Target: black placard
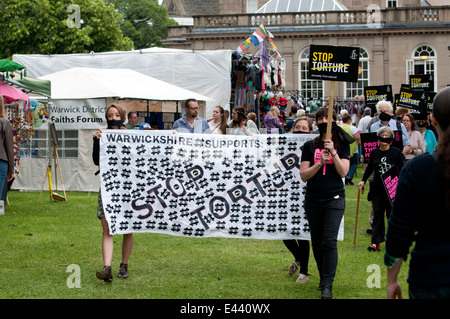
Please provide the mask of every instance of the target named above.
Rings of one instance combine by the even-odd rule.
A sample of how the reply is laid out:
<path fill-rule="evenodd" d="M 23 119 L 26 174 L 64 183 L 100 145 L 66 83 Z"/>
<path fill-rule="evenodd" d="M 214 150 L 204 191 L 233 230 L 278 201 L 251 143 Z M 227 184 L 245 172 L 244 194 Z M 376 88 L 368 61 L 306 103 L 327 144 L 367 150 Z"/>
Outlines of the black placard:
<path fill-rule="evenodd" d="M 361 146 L 363 161 L 364 163 L 368 163 L 371 151 L 375 148 L 379 147 L 379 142 L 378 137 L 376 132 L 369 133 L 360 133 L 361 142 Z M 396 147 L 401 150 L 403 149 L 402 131 L 398 130 L 394 130 L 394 139 L 390 146 Z"/>
<path fill-rule="evenodd" d="M 310 45 L 309 66 L 308 78 L 316 80 L 342 81 L 347 82 L 357 82 L 358 78 L 359 62 L 359 48 L 355 47 L 327 46 L 328 45 Z"/>
<path fill-rule="evenodd" d="M 365 104 L 372 109 L 372 113 L 373 115 L 376 111 L 375 107 L 378 101 L 383 100 L 393 102 L 392 85 L 382 85 L 380 86 L 370 86 L 364 87 Z"/>
<path fill-rule="evenodd" d="M 392 204 L 393 204 L 395 197 L 399 176 L 399 170 L 397 166 L 392 166 L 392 167 L 381 175 L 381 178 L 387 195 L 391 203 Z"/>
<path fill-rule="evenodd" d="M 416 120 L 425 120 L 427 115 L 427 109 L 428 97 L 427 92 L 418 90 L 401 89 L 399 96 L 399 99 L 396 106 L 399 107 L 404 107 L 410 109 L 410 113 L 413 115 Z"/>
<path fill-rule="evenodd" d="M 438 93 L 436 92 L 427 92 L 427 114 L 431 114 L 432 112 L 433 101 L 435 96 Z"/>
<path fill-rule="evenodd" d="M 409 81 L 410 89 L 420 90 L 429 91 L 434 91 L 434 76 L 431 74 L 424 74 L 420 75 L 410 75 L 409 77 Z"/>

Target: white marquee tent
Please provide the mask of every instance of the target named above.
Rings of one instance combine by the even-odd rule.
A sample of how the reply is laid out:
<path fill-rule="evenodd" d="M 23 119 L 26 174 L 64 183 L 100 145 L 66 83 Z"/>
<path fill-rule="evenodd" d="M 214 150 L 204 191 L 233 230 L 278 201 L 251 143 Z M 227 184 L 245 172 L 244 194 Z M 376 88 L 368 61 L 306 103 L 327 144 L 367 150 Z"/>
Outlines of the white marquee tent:
<path fill-rule="evenodd" d="M 123 105 L 125 109 L 129 109 L 129 105 L 134 103 L 129 99 L 151 100 L 154 112 L 155 103 L 159 105 L 162 112 L 176 112 L 174 101 L 181 102 L 180 107 L 185 99 L 194 98 L 200 101 L 207 101 L 211 99 L 202 95 L 153 78 L 133 70 L 116 69 L 72 68 L 41 77 L 40 79 L 51 81 L 51 100 L 54 104 L 51 111 L 50 118 L 55 124 L 57 130 L 71 130 L 77 132 L 78 152 L 77 158 L 61 158 L 60 162 L 65 190 L 84 190 L 95 191 L 99 189 L 99 180 L 94 174 L 97 169 L 92 163 L 92 134 L 96 129 L 105 127 L 104 111 L 110 103 L 115 102 Z M 19 172 L 13 185 L 13 189 L 41 190 L 48 161 L 47 158 L 29 158 L 23 157 L 19 168 Z M 47 131 L 47 125 L 43 125 L 38 131 Z M 48 189 L 47 182 L 44 189 Z"/>
<path fill-rule="evenodd" d="M 231 50 L 186 50 L 155 48 L 141 50 L 78 54 L 38 55 L 14 55 L 12 60 L 26 66 L 27 75 L 34 78 L 42 78 L 58 72 L 74 68 L 111 69 L 122 69 L 133 70 L 148 76 L 213 99 L 206 102 L 205 117 L 211 116 L 214 106 L 221 105 L 228 110 L 231 91 Z M 76 132 L 77 150 L 77 158 L 61 158 L 61 165 L 64 170 L 63 177 L 66 190 L 97 191 L 99 186 L 98 179 L 94 174 L 97 169 L 91 161 L 92 131 L 97 128 L 100 119 L 104 119 L 104 115 L 94 112 L 105 108 L 108 103 L 114 102 L 114 98 L 109 97 L 105 99 L 88 98 L 68 100 L 53 100 L 52 116 L 57 129 L 72 130 L 70 133 Z M 47 158 L 28 158 L 22 155 L 19 175 L 13 185 L 15 189 L 36 190 L 41 189 L 47 162 Z M 156 103 L 151 103 L 151 112 L 159 112 L 163 109 L 175 112 L 177 103 L 167 100 Z M 115 74 L 116 78 L 122 77 L 126 83 L 130 83 L 133 77 Z M 58 94 L 56 81 L 53 81 L 52 94 Z M 135 110 L 145 111 L 145 106 L 139 105 Z M 80 116 L 80 112 L 90 116 L 88 117 Z M 39 130 L 45 130 L 44 124 Z M 169 98 L 174 96 L 171 91 Z M 89 122 L 86 118 L 93 120 Z"/>
<path fill-rule="evenodd" d="M 133 70 L 174 85 L 209 97 L 214 99 L 206 103 L 206 114 L 210 116 L 214 107 L 220 105 L 229 111 L 229 104 L 231 92 L 231 62 L 232 50 L 187 50 L 160 48 L 155 47 L 141 50 L 105 52 L 96 53 L 44 55 L 30 54 L 26 55 L 18 54 L 13 56 L 12 60 L 26 67 L 27 75 L 38 79 L 49 74 L 77 67 L 83 67 L 105 69 L 126 69 Z"/>
<path fill-rule="evenodd" d="M 104 98 L 137 99 L 167 101 L 182 101 L 188 98 L 195 98 L 202 101 L 213 100 L 205 96 L 197 93 L 148 76 L 136 71 L 128 69 L 106 69 L 79 67 L 75 67 L 40 77 L 41 80 L 51 80 L 51 100 L 58 100 Z"/>

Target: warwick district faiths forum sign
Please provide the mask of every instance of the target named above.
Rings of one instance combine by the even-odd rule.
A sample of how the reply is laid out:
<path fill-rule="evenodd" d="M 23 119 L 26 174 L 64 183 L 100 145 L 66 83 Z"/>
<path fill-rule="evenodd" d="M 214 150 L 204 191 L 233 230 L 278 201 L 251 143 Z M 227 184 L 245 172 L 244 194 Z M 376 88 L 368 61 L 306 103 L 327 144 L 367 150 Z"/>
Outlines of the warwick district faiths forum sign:
<path fill-rule="evenodd" d="M 112 130 L 103 130 L 100 142 L 100 161 L 101 193 L 105 214 L 111 234 L 142 233 L 146 232 L 161 233 L 179 236 L 269 239 L 310 239 L 309 227 L 303 208 L 305 185 L 300 178 L 301 147 L 305 141 L 316 137 L 311 134 L 296 134 L 243 136 L 176 133 L 168 131 Z"/>

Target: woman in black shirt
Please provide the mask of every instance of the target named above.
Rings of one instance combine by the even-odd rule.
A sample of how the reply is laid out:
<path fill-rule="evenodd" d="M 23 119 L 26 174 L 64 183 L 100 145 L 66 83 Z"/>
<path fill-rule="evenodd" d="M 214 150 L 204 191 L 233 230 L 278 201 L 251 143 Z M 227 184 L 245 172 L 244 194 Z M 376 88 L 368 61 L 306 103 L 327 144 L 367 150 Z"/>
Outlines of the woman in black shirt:
<path fill-rule="evenodd" d="M 404 165 L 404 158 L 402 152 L 397 148 L 389 146 L 394 137 L 394 132 L 387 126 L 378 130 L 377 134 L 379 141 L 379 147 L 374 149 L 370 152 L 370 156 L 368 164 L 361 181 L 358 185 L 358 189 L 363 189 L 366 182 L 373 172 L 374 173 L 373 182 L 371 183 L 370 194 L 372 198 L 373 208 L 374 212 L 372 237 L 371 244 L 368 248 L 369 251 L 380 251 L 380 243 L 384 242 L 385 238 L 385 225 L 384 216 L 390 217 L 391 207 L 391 202 L 384 187 L 382 179 L 382 175 L 394 166 L 397 171 L 397 176 Z"/>
<path fill-rule="evenodd" d="M 98 195 L 97 216 L 100 220 L 103 228 L 102 241 L 102 254 L 104 266 L 102 270 L 96 272 L 96 277 L 105 281 L 106 282 L 112 282 L 113 280 L 111 268 L 111 264 L 113 255 L 114 242 L 112 234 L 110 235 L 108 223 L 105 217 L 105 212 L 103 208 L 101 189 Z M 126 112 L 119 104 L 112 104 L 105 110 L 105 117 L 107 121 L 107 129 L 125 129 L 124 122 L 126 116 Z M 133 233 L 123 234 L 122 247 L 122 261 L 119 270 L 119 278 L 125 279 L 129 277 L 128 272 L 128 261 L 131 255 L 133 244 Z M 100 158 L 100 140 L 102 129 L 100 129 L 93 133 L 93 151 L 92 155 L 94 164 L 99 166 Z"/>
<path fill-rule="evenodd" d="M 414 158 L 407 163 L 400 174 L 398 186 L 386 237 L 386 249 L 384 261 L 388 268 L 387 273 L 387 298 L 402 298 L 401 288 L 397 279 L 403 260 L 406 260 L 413 242 L 416 242 L 412 250 L 408 277 L 409 291 L 409 298 L 428 298 L 433 299 L 450 298 L 450 233 L 447 228 L 450 223 L 450 87 L 442 89 L 434 98 L 432 114 L 430 116 L 432 122 L 438 133 L 439 138 L 437 151 L 430 154 L 425 154 Z"/>
<path fill-rule="evenodd" d="M 338 259 L 337 244 L 337 238 L 341 222 L 345 209 L 345 193 L 343 180 L 349 169 L 350 150 L 348 142 L 340 139 L 341 129 L 335 124 L 336 116 L 333 112 L 333 126 L 331 140 L 326 140 L 326 131 L 328 119 L 328 108 L 321 108 L 316 113 L 316 122 L 319 128 L 320 135 L 313 140 L 307 142 L 303 145 L 300 173 L 301 179 L 307 183 L 304 206 L 310 229 L 312 246 L 320 277 L 320 284 L 319 288 L 322 292 L 322 299 L 332 299 L 332 287 L 336 272 Z"/>

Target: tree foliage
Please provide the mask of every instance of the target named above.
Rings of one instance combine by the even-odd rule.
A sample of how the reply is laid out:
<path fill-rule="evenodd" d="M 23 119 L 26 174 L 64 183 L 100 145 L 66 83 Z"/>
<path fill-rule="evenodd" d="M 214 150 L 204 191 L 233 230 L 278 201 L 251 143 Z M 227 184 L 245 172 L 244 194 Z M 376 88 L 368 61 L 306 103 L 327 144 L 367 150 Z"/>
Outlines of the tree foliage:
<path fill-rule="evenodd" d="M 77 0 L 74 8 L 74 0 L 63 0 L 59 1 L 49 0 L 1 0 L 0 5 L 0 58 L 8 58 L 15 54 L 58 54 L 96 52 L 123 50 L 129 50 L 133 48 L 133 42 L 128 38 L 124 36 L 117 21 L 121 19 L 120 14 L 113 7 L 100 0 Z M 75 13 L 79 9 L 79 20 Z"/>
<path fill-rule="evenodd" d="M 120 22 L 120 24 L 123 34 L 131 39 L 134 43 L 135 49 L 139 49 L 156 46 L 162 46 L 161 40 L 166 39 L 168 34 L 168 26 L 177 24 L 174 20 L 169 18 L 168 15 L 167 9 L 162 6 L 157 4 L 154 0 L 109 0 L 108 3 L 114 4 L 118 12 L 122 14 L 123 18 Z"/>

